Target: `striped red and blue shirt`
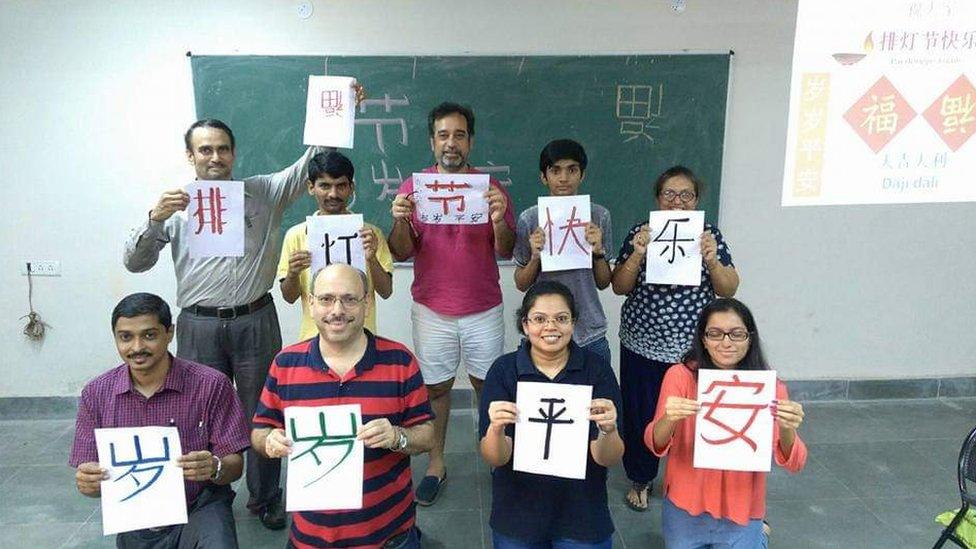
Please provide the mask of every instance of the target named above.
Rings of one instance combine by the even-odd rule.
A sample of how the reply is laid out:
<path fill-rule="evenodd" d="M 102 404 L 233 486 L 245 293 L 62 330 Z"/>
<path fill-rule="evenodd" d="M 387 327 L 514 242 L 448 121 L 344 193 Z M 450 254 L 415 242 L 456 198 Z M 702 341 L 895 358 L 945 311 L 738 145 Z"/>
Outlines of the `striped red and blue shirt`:
<path fill-rule="evenodd" d="M 284 348 L 273 361 L 253 419 L 254 428 L 284 428 L 284 408 L 291 406 L 316 406 L 357 404 L 361 406 L 363 424 L 384 416 L 394 425 L 410 427 L 433 419 L 427 391 L 415 358 L 405 346 L 397 342 L 367 333 L 367 348 L 359 362 L 341 378 L 324 363 L 317 337 Z M 383 449 L 364 448 L 363 507 L 359 510 L 300 512 L 293 513 L 290 541 L 295 547 L 380 547 L 387 539 L 411 528 L 415 520 L 409 456 Z"/>
<path fill-rule="evenodd" d="M 171 364 L 161 388 L 148 399 L 134 388 L 127 365 L 123 364 L 106 372 L 88 383 L 83 389 L 79 403 L 74 439 L 68 464 L 75 468 L 82 463 L 98 461 L 94 429 L 124 427 L 172 426 L 177 428 L 183 453 L 206 450 L 219 457 L 242 452 L 250 446 L 250 436 L 242 406 L 228 377 L 219 371 L 206 366 L 170 356 Z M 204 482 L 185 480 L 187 503 L 191 506 L 204 487 Z"/>

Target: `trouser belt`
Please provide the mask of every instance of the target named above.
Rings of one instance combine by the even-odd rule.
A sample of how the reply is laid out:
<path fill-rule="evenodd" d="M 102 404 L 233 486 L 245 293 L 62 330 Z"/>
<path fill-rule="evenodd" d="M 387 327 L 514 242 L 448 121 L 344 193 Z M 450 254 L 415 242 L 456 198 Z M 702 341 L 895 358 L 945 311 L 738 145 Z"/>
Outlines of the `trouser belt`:
<path fill-rule="evenodd" d="M 231 319 L 253 313 L 273 302 L 272 297 L 269 292 L 258 299 L 248 304 L 230 307 L 210 307 L 193 305 L 183 309 L 195 315 L 210 317 L 215 317 L 221 319 Z"/>

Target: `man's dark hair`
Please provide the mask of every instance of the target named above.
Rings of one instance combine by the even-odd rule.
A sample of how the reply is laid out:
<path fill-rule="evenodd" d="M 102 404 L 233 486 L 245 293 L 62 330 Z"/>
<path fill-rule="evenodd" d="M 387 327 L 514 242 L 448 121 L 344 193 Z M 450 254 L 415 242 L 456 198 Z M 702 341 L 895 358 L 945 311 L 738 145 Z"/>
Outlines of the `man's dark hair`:
<path fill-rule="evenodd" d="M 113 332 L 119 318 L 131 318 L 144 315 L 154 315 L 168 331 L 172 325 L 172 318 L 169 306 L 163 299 L 156 295 L 148 293 L 136 293 L 127 296 L 118 303 L 112 312 L 111 323 Z"/>
<path fill-rule="evenodd" d="M 430 111 L 428 118 L 428 126 L 430 138 L 434 136 L 434 128 L 436 121 L 452 114 L 461 114 L 466 119 L 468 135 L 472 138 L 475 134 L 475 116 L 470 108 L 453 102 L 443 102 Z"/>
<path fill-rule="evenodd" d="M 578 311 L 573 294 L 567 286 L 557 281 L 545 280 L 541 280 L 534 283 L 526 292 L 521 306 L 516 313 L 517 327 L 519 333 L 525 335 L 523 323 L 527 321 L 529 312 L 539 297 L 547 295 L 557 295 L 563 297 L 570 311 L 571 317 L 575 322 L 578 318 Z"/>
<path fill-rule="evenodd" d="M 232 151 L 235 150 L 235 139 L 233 133 L 227 124 L 217 119 L 202 119 L 193 123 L 185 133 L 184 138 L 185 146 L 187 151 L 192 151 L 191 140 L 193 131 L 197 128 L 213 128 L 221 130 L 225 132 L 229 138 Z"/>
<path fill-rule="evenodd" d="M 572 160 L 579 163 L 581 174 L 585 172 L 588 162 L 586 153 L 582 145 L 573 140 L 567 139 L 558 139 L 550 142 L 544 147 L 540 155 L 539 168 L 543 176 L 545 176 L 547 169 L 552 166 L 557 162 L 563 160 Z"/>
<path fill-rule="evenodd" d="M 319 153 L 313 156 L 309 162 L 308 169 L 308 179 L 314 183 L 316 180 L 324 175 L 337 179 L 346 176 L 352 183 L 354 179 L 354 167 L 349 158 L 338 152 L 332 151 Z"/>

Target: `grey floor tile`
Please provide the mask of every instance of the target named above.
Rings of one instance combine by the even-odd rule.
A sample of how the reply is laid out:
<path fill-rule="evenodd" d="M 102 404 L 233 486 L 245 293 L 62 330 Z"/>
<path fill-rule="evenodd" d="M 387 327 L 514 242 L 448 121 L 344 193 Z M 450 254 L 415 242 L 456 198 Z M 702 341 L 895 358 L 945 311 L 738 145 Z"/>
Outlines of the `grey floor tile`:
<path fill-rule="evenodd" d="M 870 415 L 873 421 L 887 430 L 898 432 L 898 440 L 919 440 L 941 438 L 957 438 L 961 442 L 976 423 L 976 417 L 961 410 L 956 410 L 937 398 L 927 400 L 896 400 L 880 402 L 860 402 L 851 404 L 855 409 Z M 912 418 L 910 424 L 905 424 L 908 417 Z"/>
<path fill-rule="evenodd" d="M 74 532 L 83 526 L 83 522 L 63 522 L 59 523 L 28 523 L 9 525 L 4 526 L 3 536 L 7 541 L 3 546 L 34 547 L 41 548 L 60 547 L 67 542 Z"/>
<path fill-rule="evenodd" d="M 451 417 L 445 442 L 445 454 L 474 452 L 477 448 L 477 414 L 471 410 L 456 410 L 451 412 Z"/>
<path fill-rule="evenodd" d="M 442 491 L 433 506 L 427 507 L 418 507 L 418 515 L 427 511 L 439 512 L 461 510 L 478 510 L 481 506 L 481 488 L 485 486 L 483 477 L 488 475 L 487 469 L 478 455 L 471 452 L 464 454 L 446 454 L 445 458 L 447 470 L 448 479 L 442 487 Z M 417 456 L 412 459 L 412 469 L 414 488 L 418 484 L 424 473 L 427 462 L 427 456 Z"/>
<path fill-rule="evenodd" d="M 933 469 L 945 472 L 954 479 L 957 474 L 957 467 L 959 454 L 963 441 L 955 438 L 946 438 L 944 439 L 938 439 L 921 441 L 915 444 L 915 451 L 921 454 L 927 458 Z"/>
<path fill-rule="evenodd" d="M 238 518 L 236 522 L 239 544 L 241 549 L 278 548 L 284 547 L 287 543 L 290 524 L 290 518 L 288 525 L 284 530 L 274 531 L 269 530 L 264 527 L 257 518 L 251 517 L 247 518 Z"/>
<path fill-rule="evenodd" d="M 775 465 L 767 476 L 767 502 L 790 500 L 835 499 L 853 498 L 857 496 L 835 475 L 831 472 L 817 459 L 809 454 L 805 468 L 797 473 L 791 473 Z"/>
<path fill-rule="evenodd" d="M 77 492 L 74 481 L 74 471 L 65 465 L 45 465 L 41 466 L 24 466 L 5 488 L 4 496 L 0 501 L 0 524 L 54 523 L 69 522 L 84 522 L 99 505 L 98 500 L 86 497 Z"/>
<path fill-rule="evenodd" d="M 23 466 L 12 466 L 2 465 L 0 468 L 0 486 L 4 485 L 8 481 L 15 477 L 22 467 Z"/>
<path fill-rule="evenodd" d="M 0 464 L 5 466 L 16 465 L 43 465 L 66 464 L 70 447 L 74 424 L 74 420 L 15 420 L 0 422 L 0 439 L 3 443 L 0 447 Z"/>
<path fill-rule="evenodd" d="M 914 449 L 912 444 L 895 441 L 811 445 L 811 452 L 817 456 L 817 460 L 859 497 L 889 497 L 940 494 L 950 492 L 956 481 L 943 471 L 930 466 L 928 460 Z"/>
<path fill-rule="evenodd" d="M 894 532 L 903 538 L 905 547 L 929 547 L 936 541 L 944 527 L 935 522 L 935 517 L 942 512 L 960 507 L 960 500 L 958 494 L 948 494 L 900 498 L 867 498 L 863 500 L 869 510 Z"/>
<path fill-rule="evenodd" d="M 947 406 L 970 418 L 976 418 L 976 398 L 941 398 L 940 401 Z"/>
<path fill-rule="evenodd" d="M 426 509 L 424 513 L 418 512 L 417 523 L 422 532 L 422 544 L 425 549 L 451 549 L 460 548 L 471 549 L 482 548 L 484 544 L 480 510 L 432 511 Z"/>
<path fill-rule="evenodd" d="M 856 548 L 860 549 L 877 548 L 897 548 L 906 547 L 901 538 L 871 513 L 862 501 L 855 499 L 838 500 L 783 501 L 767 507 L 767 517 L 772 526 L 773 531 L 770 537 L 770 548 L 806 549 L 811 548 Z"/>
<path fill-rule="evenodd" d="M 75 531 L 62 547 L 67 548 L 115 548 L 115 535 L 104 536 L 103 533 L 100 515 L 96 513 L 82 526 L 76 529 Z"/>
<path fill-rule="evenodd" d="M 803 440 L 808 443 L 833 443 L 901 440 L 904 435 L 903 429 L 893 430 L 875 421 L 870 411 L 853 405 L 849 402 L 830 402 L 828 403 L 803 403 L 805 418 L 798 431 Z"/>
<path fill-rule="evenodd" d="M 652 499 L 646 512 L 636 512 L 621 504 L 610 503 L 610 509 L 620 546 L 624 548 L 654 548 L 665 547 L 661 533 L 661 519 L 662 505 L 660 499 Z"/>

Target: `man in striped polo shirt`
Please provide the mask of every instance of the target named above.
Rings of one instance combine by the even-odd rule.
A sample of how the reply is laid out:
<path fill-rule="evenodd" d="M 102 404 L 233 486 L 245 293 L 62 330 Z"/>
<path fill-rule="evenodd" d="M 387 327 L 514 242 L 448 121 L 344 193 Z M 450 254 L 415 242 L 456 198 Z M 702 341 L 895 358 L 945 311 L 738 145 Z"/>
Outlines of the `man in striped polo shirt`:
<path fill-rule="evenodd" d="M 297 547 L 419 548 L 419 535 L 414 526 L 415 518 L 409 455 L 429 451 L 433 443 L 433 417 L 426 389 L 415 358 L 404 345 L 375 335 L 364 329 L 367 284 L 364 272 L 344 264 L 333 264 L 315 273 L 311 281 L 311 313 L 319 333 L 318 337 L 284 348 L 274 359 L 253 420 L 252 443 L 254 449 L 268 458 L 280 458 L 290 453 L 292 444 L 283 431 L 285 407 L 357 404 L 361 405 L 363 426 L 358 436 L 364 443 L 363 508 L 358 510 L 305 512 L 293 513 L 289 545 Z"/>

